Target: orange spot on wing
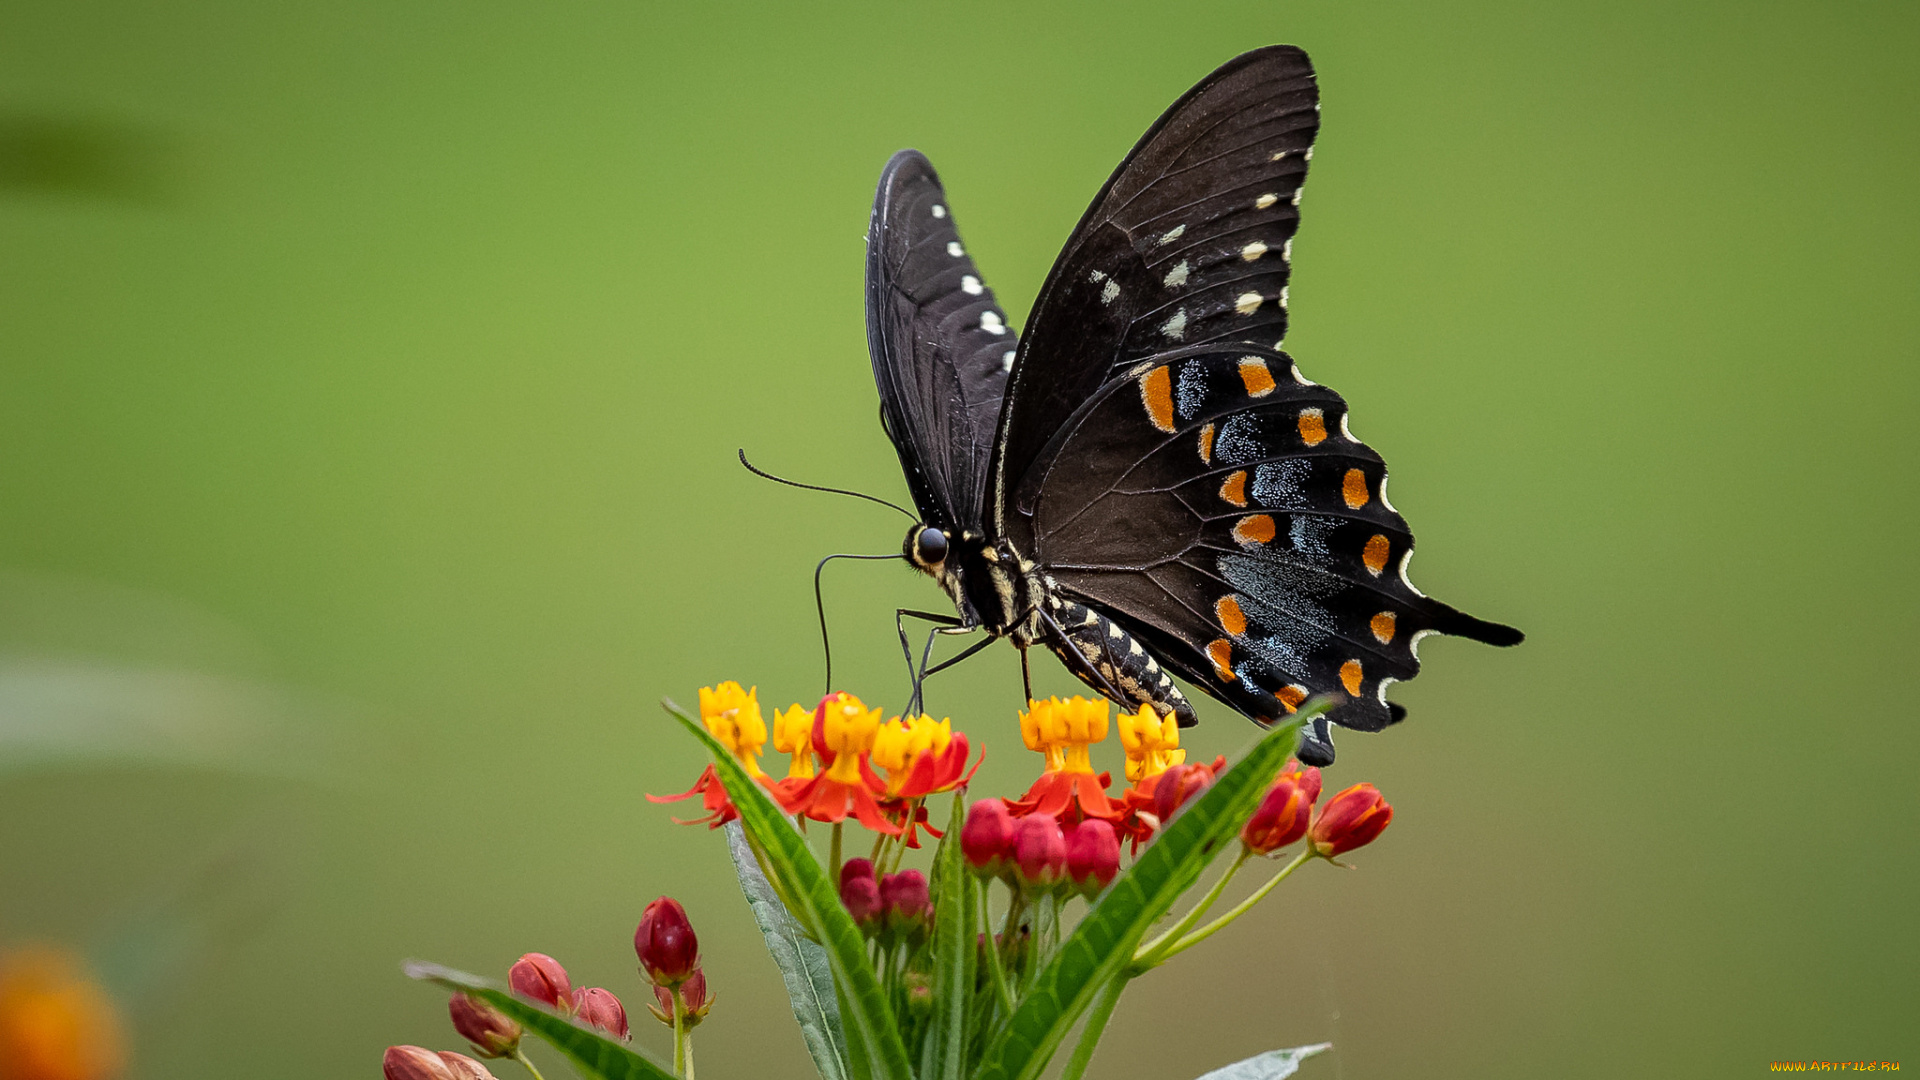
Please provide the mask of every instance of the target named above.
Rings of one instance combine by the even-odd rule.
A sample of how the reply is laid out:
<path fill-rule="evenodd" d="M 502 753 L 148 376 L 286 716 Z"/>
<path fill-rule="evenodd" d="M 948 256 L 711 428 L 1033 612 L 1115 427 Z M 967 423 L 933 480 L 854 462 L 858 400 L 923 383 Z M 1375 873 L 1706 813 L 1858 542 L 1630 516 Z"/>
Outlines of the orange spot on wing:
<path fill-rule="evenodd" d="M 1314 408 L 1301 411 L 1298 420 L 1298 429 L 1303 442 L 1308 446 L 1316 446 L 1328 437 L 1322 410 Z"/>
<path fill-rule="evenodd" d="M 1341 667 L 1339 672 L 1341 681 L 1350 696 L 1359 697 L 1361 690 L 1363 674 L 1360 662 L 1356 660 L 1348 660 Z"/>
<path fill-rule="evenodd" d="M 1247 621 L 1235 597 L 1230 595 L 1220 598 L 1215 604 L 1216 615 L 1223 629 L 1230 635 L 1236 637 L 1244 635 L 1247 627 Z"/>
<path fill-rule="evenodd" d="M 1199 434 L 1199 453 L 1204 464 L 1211 464 L 1215 432 L 1215 424 L 1209 423 L 1204 425 Z"/>
<path fill-rule="evenodd" d="M 1396 615 L 1389 611 L 1384 611 L 1374 615 L 1370 621 L 1370 628 L 1375 637 L 1383 644 L 1390 643 L 1395 635 L 1396 627 Z"/>
<path fill-rule="evenodd" d="M 1343 482 L 1343 497 L 1347 506 L 1353 509 L 1357 509 L 1367 504 L 1371 498 L 1366 476 L 1362 470 L 1356 468 L 1347 470 Z"/>
<path fill-rule="evenodd" d="M 1239 363 L 1239 374 L 1250 397 L 1264 397 L 1275 389 L 1276 383 L 1264 359 L 1257 357 L 1245 357 Z"/>
<path fill-rule="evenodd" d="M 1169 433 L 1174 431 L 1170 373 L 1167 366 L 1163 365 L 1148 371 L 1140 380 L 1142 399 L 1151 422 L 1159 430 Z"/>
<path fill-rule="evenodd" d="M 1269 515 L 1262 514 L 1243 517 L 1232 529 L 1232 536 L 1243 544 L 1255 543 L 1263 544 L 1272 540 L 1276 533 L 1274 519 Z"/>
<path fill-rule="evenodd" d="M 1246 491 L 1246 483 L 1248 475 L 1244 469 L 1230 474 L 1223 483 L 1220 489 L 1221 498 L 1236 507 L 1243 507 L 1247 506 Z"/>
<path fill-rule="evenodd" d="M 1231 643 L 1225 639 L 1216 639 L 1206 647 L 1206 653 L 1213 664 L 1217 675 L 1224 681 L 1232 682 L 1237 679 L 1230 666 L 1232 655 Z"/>
<path fill-rule="evenodd" d="M 1389 539 L 1383 535 L 1375 534 L 1366 542 L 1363 551 L 1363 563 L 1371 574 L 1378 576 L 1385 568 L 1389 560 L 1391 547 Z"/>
<path fill-rule="evenodd" d="M 1297 711 L 1298 706 L 1307 699 L 1308 695 L 1307 689 L 1294 683 L 1281 688 L 1276 695 L 1286 709 L 1289 714 Z"/>

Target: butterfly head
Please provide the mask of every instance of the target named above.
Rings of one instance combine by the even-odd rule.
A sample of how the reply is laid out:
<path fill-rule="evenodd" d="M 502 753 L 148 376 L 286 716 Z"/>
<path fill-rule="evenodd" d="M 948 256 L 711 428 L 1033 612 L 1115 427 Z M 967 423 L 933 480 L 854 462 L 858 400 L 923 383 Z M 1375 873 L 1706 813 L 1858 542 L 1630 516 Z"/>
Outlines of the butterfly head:
<path fill-rule="evenodd" d="M 938 528 L 917 523 L 907 532 L 903 547 L 904 556 L 917 567 L 937 578 L 941 577 L 949 552 L 949 541 L 945 532 Z"/>

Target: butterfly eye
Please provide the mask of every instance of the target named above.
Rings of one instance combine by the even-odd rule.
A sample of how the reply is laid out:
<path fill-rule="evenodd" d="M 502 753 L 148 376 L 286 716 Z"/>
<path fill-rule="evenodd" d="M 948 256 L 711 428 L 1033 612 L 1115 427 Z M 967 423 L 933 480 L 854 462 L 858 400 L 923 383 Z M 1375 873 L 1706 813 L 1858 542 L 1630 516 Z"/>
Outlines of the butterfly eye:
<path fill-rule="evenodd" d="M 941 530 L 929 527 L 920 530 L 915 540 L 915 554 L 918 562 L 924 565 L 935 565 L 944 561 L 948 553 L 948 540 Z"/>

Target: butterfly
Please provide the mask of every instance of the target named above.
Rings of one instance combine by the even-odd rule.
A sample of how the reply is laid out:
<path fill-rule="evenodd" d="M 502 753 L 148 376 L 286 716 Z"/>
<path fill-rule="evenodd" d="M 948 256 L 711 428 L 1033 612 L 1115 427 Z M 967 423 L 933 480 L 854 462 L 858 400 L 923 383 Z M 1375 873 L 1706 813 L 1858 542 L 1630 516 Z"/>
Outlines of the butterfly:
<path fill-rule="evenodd" d="M 1049 648 L 1085 684 L 1127 708 L 1145 704 L 1187 726 L 1197 719 L 1175 676 L 1265 726 L 1278 722 L 1312 696 L 1331 694 L 1339 704 L 1302 731 L 1301 760 L 1328 765 L 1335 755 L 1328 723 L 1377 731 L 1405 716 L 1386 689 L 1417 674 L 1419 641 L 1435 632 L 1509 646 L 1523 639 L 1518 629 L 1474 618 L 1421 593 L 1406 576 L 1414 536 L 1387 499 L 1384 460 L 1349 432 L 1345 399 L 1306 378 L 1284 350 L 1292 242 L 1320 113 L 1315 72 L 1301 48 L 1274 45 L 1237 56 L 1190 89 L 1153 124 L 1108 179 L 1066 241 L 1034 304 L 1024 337 L 1016 335 L 963 243 L 939 176 L 921 153 L 904 149 L 887 163 L 878 185 L 867 242 L 866 318 L 883 428 L 896 450 L 919 514 L 902 553 L 951 597 L 959 617 L 902 610 L 951 632 L 985 631 L 987 637 L 941 666 L 921 668 L 915 682 L 999 639 Z"/>

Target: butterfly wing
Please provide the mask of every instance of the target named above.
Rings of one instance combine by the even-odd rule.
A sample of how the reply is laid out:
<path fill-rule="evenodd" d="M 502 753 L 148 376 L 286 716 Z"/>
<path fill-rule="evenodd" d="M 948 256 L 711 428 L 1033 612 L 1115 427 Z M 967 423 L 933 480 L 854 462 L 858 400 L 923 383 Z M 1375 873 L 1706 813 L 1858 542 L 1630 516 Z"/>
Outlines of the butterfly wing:
<path fill-rule="evenodd" d="M 993 468 L 995 506 L 1001 508 L 1064 420 L 1104 383 L 1144 358 L 1169 349 L 1208 343 L 1245 342 L 1278 348 L 1286 329 L 1286 286 L 1300 190 L 1319 119 L 1316 77 L 1304 51 L 1292 46 L 1272 46 L 1244 54 L 1225 64 L 1183 96 L 1148 130 L 1096 196 L 1057 259 L 1036 302 L 1007 393 Z M 996 515 L 995 526 L 1004 534 L 1009 526 Z"/>
<path fill-rule="evenodd" d="M 892 157 L 880 178 L 870 223 L 867 253 L 867 319 L 871 360 L 880 395 L 883 425 L 895 447 L 923 520 L 945 529 L 980 526 L 989 455 L 1018 341 L 964 246 L 938 176 L 924 155 L 905 149 Z"/>
<path fill-rule="evenodd" d="M 1472 618 L 1417 591 L 1405 575 L 1414 537 L 1386 498 L 1386 469 L 1381 457 L 1349 433 L 1342 397 L 1299 377 L 1286 354 L 1264 348 L 1205 346 L 1162 354 L 1105 383 L 1068 420 L 1016 495 L 1026 543 L 1058 594 L 1099 609 L 1141 640 L 1168 668 L 1258 721 L 1272 723 L 1312 696 L 1331 692 L 1341 701 L 1329 718 L 1346 727 L 1375 731 L 1400 717 L 1385 695 L 1388 685 L 1418 674 L 1417 643 L 1429 632 L 1459 634 L 1498 645 L 1518 642 L 1518 630 Z"/>

